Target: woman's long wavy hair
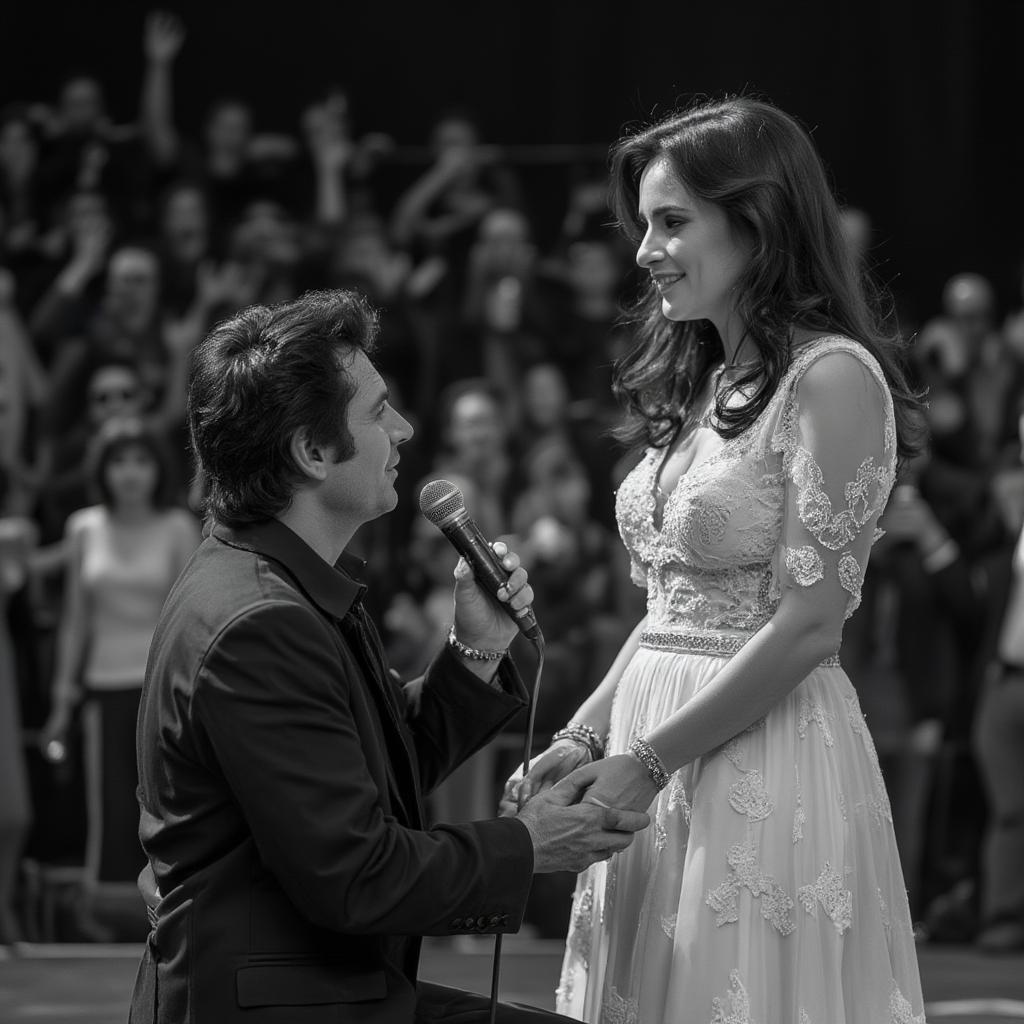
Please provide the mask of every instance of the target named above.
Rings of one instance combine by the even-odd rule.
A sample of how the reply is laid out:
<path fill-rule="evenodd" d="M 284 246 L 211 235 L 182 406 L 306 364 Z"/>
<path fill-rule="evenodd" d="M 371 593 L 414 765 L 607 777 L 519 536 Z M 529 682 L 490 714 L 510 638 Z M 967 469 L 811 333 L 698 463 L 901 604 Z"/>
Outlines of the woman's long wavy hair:
<path fill-rule="evenodd" d="M 727 439 L 745 431 L 765 409 L 792 361 L 791 334 L 794 327 L 847 336 L 857 341 L 879 361 L 892 393 L 900 458 L 914 455 L 921 442 L 920 398 L 909 388 L 902 367 L 901 342 L 895 328 L 887 327 L 879 306 L 879 293 L 850 251 L 841 231 L 838 208 L 819 155 L 807 133 L 793 118 L 767 102 L 745 96 L 702 103 L 621 139 L 612 150 L 612 204 L 620 226 L 637 245 L 645 233 L 638 214 L 640 178 L 651 160 L 665 156 L 689 194 L 724 210 L 733 228 L 752 240 L 751 256 L 736 285 L 737 311 L 761 362 L 721 389 L 714 402 L 717 431 Z M 694 428 L 701 411 L 695 404 L 725 353 L 716 328 L 708 321 L 675 322 L 665 318 L 652 280 L 629 312 L 637 331 L 636 342 L 616 366 L 614 390 L 627 407 L 627 420 L 615 433 L 626 444 L 664 446 Z M 730 395 L 742 389 L 748 400 L 729 406 Z"/>

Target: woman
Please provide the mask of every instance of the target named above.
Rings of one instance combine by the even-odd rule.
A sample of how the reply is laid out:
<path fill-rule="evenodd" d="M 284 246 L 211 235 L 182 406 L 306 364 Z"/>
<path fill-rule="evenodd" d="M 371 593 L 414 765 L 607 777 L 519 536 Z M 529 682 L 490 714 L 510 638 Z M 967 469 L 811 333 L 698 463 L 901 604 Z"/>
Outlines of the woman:
<path fill-rule="evenodd" d="M 122 883 L 133 884 L 144 860 L 137 838 L 138 810 L 136 801 L 135 722 L 150 642 L 163 602 L 177 576 L 199 541 L 199 528 L 190 513 L 171 505 L 167 461 L 157 437 L 137 418 L 117 418 L 102 424 L 90 452 L 92 478 L 101 503 L 72 513 L 65 528 L 68 560 L 50 716 L 43 730 L 43 746 L 65 737 L 75 704 L 84 696 L 83 718 L 88 824 L 86 855 L 86 918 L 97 894 L 117 896 Z"/>
<path fill-rule="evenodd" d="M 617 517 L 649 609 L 605 677 L 522 783 L 511 779 L 507 799 L 522 799 L 594 756 L 603 758 L 579 770 L 593 780 L 585 800 L 649 810 L 653 825 L 627 850 L 579 878 L 558 998 L 559 1011 L 592 1021 L 651 1022 L 674 1020 L 776 1024 L 907 1024 L 924 1020 L 912 929 L 884 784 L 854 689 L 836 659 L 844 619 L 855 610 L 876 523 L 892 485 L 897 457 L 914 451 L 918 402 L 907 390 L 889 341 L 871 315 L 818 155 L 805 132 L 789 116 L 764 103 L 740 97 L 702 105 L 621 141 L 613 156 L 614 195 L 620 220 L 638 240 L 637 263 L 651 275 L 640 313 L 639 342 L 616 373 L 632 414 L 623 435 L 647 451 L 617 492 Z"/>

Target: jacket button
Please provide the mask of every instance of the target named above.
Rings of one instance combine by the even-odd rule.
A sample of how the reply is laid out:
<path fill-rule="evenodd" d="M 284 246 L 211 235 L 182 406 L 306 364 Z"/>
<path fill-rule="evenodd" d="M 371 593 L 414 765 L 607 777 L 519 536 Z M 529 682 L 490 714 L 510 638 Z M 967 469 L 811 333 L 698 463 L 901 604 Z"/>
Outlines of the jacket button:
<path fill-rule="evenodd" d="M 476 921 L 476 928 L 483 929 L 487 927 L 487 918 L 484 916 L 480 916 Z"/>
<path fill-rule="evenodd" d="M 450 922 L 449 927 L 452 929 L 462 929 L 464 925 L 463 918 L 455 918 Z"/>
<path fill-rule="evenodd" d="M 495 914 L 490 918 L 489 922 L 489 926 L 492 928 L 500 926 L 505 924 L 504 915 Z"/>

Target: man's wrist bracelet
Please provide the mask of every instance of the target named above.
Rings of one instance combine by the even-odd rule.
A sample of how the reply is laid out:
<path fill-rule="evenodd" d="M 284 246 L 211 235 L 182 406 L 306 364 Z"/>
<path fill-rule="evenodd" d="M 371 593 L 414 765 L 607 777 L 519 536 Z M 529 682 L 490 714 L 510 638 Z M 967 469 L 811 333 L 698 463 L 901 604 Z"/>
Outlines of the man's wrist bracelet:
<path fill-rule="evenodd" d="M 555 733 L 552 738 L 553 742 L 562 739 L 570 739 L 586 747 L 589 751 L 593 761 L 603 758 L 605 753 L 604 744 L 596 730 L 585 724 L 571 722 Z"/>
<path fill-rule="evenodd" d="M 658 790 L 664 789 L 668 784 L 670 777 L 668 772 L 660 758 L 647 741 L 640 737 L 636 737 L 628 747 L 630 753 L 646 768 Z"/>
<path fill-rule="evenodd" d="M 454 623 L 448 634 L 447 642 L 453 649 L 463 656 L 472 660 L 483 661 L 497 661 L 503 659 L 508 650 L 483 650 L 471 647 L 463 643 L 457 638 Z"/>

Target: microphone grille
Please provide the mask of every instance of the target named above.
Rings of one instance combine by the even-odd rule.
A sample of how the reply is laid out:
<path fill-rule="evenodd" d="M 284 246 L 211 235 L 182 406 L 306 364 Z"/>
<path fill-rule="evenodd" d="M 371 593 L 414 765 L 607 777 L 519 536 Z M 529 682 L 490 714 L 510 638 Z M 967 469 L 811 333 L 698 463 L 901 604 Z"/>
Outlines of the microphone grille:
<path fill-rule="evenodd" d="M 465 508 L 464 496 L 458 486 L 447 480 L 439 479 L 427 483 L 420 492 L 419 502 L 421 513 L 435 525 L 439 526 L 447 519 Z"/>

